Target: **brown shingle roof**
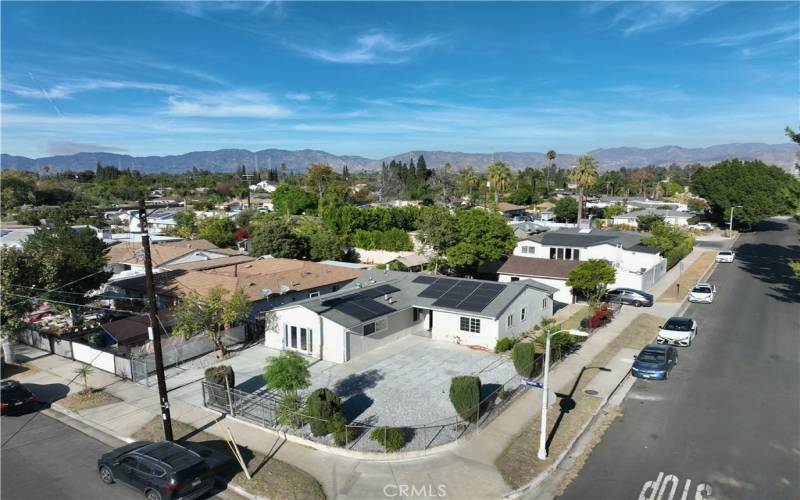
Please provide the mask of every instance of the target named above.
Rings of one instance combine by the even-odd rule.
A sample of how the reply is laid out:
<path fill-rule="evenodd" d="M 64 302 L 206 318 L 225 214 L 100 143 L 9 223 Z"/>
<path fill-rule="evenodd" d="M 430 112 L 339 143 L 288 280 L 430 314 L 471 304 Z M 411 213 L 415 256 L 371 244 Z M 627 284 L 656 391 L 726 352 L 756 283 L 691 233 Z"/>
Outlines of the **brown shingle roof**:
<path fill-rule="evenodd" d="M 220 249 L 210 242 L 206 240 L 199 239 L 197 240 L 184 240 L 176 242 L 151 244 L 151 255 L 154 266 L 158 266 L 198 250 L 204 250 L 213 251 L 216 253 L 229 254 L 228 249 Z M 143 259 L 142 246 L 140 242 L 125 242 L 114 245 L 110 249 L 108 255 L 110 263 L 143 264 Z"/>
<path fill-rule="evenodd" d="M 547 259 L 517 256 L 512 255 L 508 259 L 497 272 L 501 274 L 505 274 L 532 277 L 546 277 L 551 278 L 566 279 L 570 271 L 580 264 L 580 261 L 568 260 Z"/>
<path fill-rule="evenodd" d="M 513 204 L 505 202 L 501 202 L 497 204 L 497 209 L 502 212 L 514 211 L 523 210 L 528 207 Z"/>
<path fill-rule="evenodd" d="M 207 260 L 203 260 L 199 261 L 175 264 L 170 264 L 164 267 L 177 270 L 205 270 L 212 269 L 250 262 L 256 260 L 256 257 L 252 257 L 247 255 L 242 255 L 238 254 Z"/>
<path fill-rule="evenodd" d="M 275 295 L 279 294 L 281 285 L 292 291 L 301 291 L 353 280 L 362 275 L 364 270 L 341 267 L 300 260 L 274 258 L 254 261 L 237 265 L 232 265 L 203 271 L 183 270 L 170 271 L 157 274 L 154 279 L 159 294 L 176 296 L 186 292 L 194 292 L 205 296 L 211 288 L 218 285 L 229 291 L 243 288 L 252 301 L 263 299 L 261 289 L 270 289 Z M 118 282 L 114 285 L 124 289 L 144 290 L 144 277 L 138 277 Z"/>

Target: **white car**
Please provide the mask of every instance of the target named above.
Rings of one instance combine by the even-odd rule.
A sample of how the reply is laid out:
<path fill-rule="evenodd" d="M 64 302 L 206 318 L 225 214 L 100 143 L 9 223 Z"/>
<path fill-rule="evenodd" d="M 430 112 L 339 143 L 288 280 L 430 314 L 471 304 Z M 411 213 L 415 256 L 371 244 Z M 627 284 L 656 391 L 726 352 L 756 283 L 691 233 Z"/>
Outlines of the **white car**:
<path fill-rule="evenodd" d="M 733 263 L 735 256 L 735 252 L 731 251 L 719 251 L 716 257 L 715 261 L 719 263 Z"/>
<path fill-rule="evenodd" d="M 689 291 L 688 298 L 689 302 L 700 303 L 712 303 L 715 297 L 716 290 L 714 285 L 707 283 L 698 283 Z"/>
<path fill-rule="evenodd" d="M 686 347 L 690 346 L 697 333 L 698 325 L 693 319 L 684 317 L 671 317 L 665 324 L 661 326 L 656 340 L 660 344 L 669 344 Z"/>
<path fill-rule="evenodd" d="M 713 228 L 712 224 L 711 224 L 707 222 L 702 222 L 692 225 L 691 224 L 688 228 L 700 231 L 711 231 Z"/>

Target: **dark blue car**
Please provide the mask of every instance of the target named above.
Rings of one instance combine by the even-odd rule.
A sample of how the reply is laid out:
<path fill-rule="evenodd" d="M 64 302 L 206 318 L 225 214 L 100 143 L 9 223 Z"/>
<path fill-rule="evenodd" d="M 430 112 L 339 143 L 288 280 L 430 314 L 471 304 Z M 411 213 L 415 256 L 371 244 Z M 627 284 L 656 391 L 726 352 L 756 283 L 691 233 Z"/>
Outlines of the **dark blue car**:
<path fill-rule="evenodd" d="M 632 367 L 631 372 L 634 377 L 645 379 L 662 380 L 667 379 L 669 373 L 677 363 L 678 354 L 675 347 L 668 345 L 651 344 L 645 347 L 636 357 Z"/>

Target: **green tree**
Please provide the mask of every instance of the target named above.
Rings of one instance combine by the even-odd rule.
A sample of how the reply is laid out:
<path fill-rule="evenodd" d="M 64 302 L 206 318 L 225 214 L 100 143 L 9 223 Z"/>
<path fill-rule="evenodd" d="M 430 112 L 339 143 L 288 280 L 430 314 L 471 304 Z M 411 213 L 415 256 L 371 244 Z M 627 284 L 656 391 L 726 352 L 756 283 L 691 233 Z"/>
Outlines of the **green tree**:
<path fill-rule="evenodd" d="M 346 236 L 338 234 L 332 230 L 329 226 L 318 220 L 307 219 L 300 222 L 294 229 L 295 234 L 308 242 L 309 257 L 314 261 L 331 260 L 347 261 L 351 259 L 351 249 Z"/>
<path fill-rule="evenodd" d="M 438 258 L 434 260 L 434 272 L 438 272 L 438 264 L 447 252 L 447 249 L 453 246 L 458 242 L 457 237 L 457 222 L 456 218 L 446 207 L 438 206 L 429 206 L 421 209 L 418 221 L 418 230 L 417 237 L 422 245 L 431 248 Z"/>
<path fill-rule="evenodd" d="M 459 272 L 464 273 L 476 271 L 479 266 L 487 262 L 498 261 L 512 252 L 516 244 L 516 239 L 512 230 L 501 215 L 477 208 L 473 209 L 456 211 L 456 234 L 458 243 L 447 249 L 446 253 L 448 264 Z"/>
<path fill-rule="evenodd" d="M 6 217 L 9 211 L 25 204 L 31 204 L 35 202 L 35 195 L 36 183 L 35 179 L 31 174 L 9 170 L 0 171 L 0 184 L 2 187 L 0 194 L 0 208 L 4 217 Z"/>
<path fill-rule="evenodd" d="M 174 231 L 174 234 L 185 239 L 191 239 L 197 230 L 197 220 L 195 212 L 190 210 L 185 211 L 179 212 L 175 215 L 176 227 Z"/>
<path fill-rule="evenodd" d="M 235 326 L 245 319 L 251 307 L 250 299 L 242 288 L 238 288 L 227 299 L 228 291 L 218 285 L 211 288 L 206 295 L 202 296 L 195 292 L 190 292 L 183 295 L 174 309 L 175 323 L 172 334 L 182 336 L 186 338 L 199 334 L 207 335 L 211 340 L 222 357 L 228 356 L 222 337 L 225 329 Z"/>
<path fill-rule="evenodd" d="M 667 259 L 667 267 L 671 268 L 692 251 L 694 243 L 694 237 L 690 234 L 673 225 L 663 224 L 658 224 L 651 227 L 651 234 L 641 239 L 643 245 L 658 249 L 661 254 Z"/>
<path fill-rule="evenodd" d="M 507 200 L 511 203 L 519 205 L 530 205 L 534 201 L 535 195 L 534 191 L 530 186 L 526 185 L 521 185 L 520 187 L 510 194 L 508 195 Z"/>
<path fill-rule="evenodd" d="M 468 167 L 459 171 L 456 177 L 456 185 L 457 191 L 460 196 L 469 196 L 472 202 L 474 200 L 474 195 L 479 186 L 480 180 L 479 178 L 471 167 Z"/>
<path fill-rule="evenodd" d="M 553 208 L 553 212 L 556 218 L 560 222 L 575 222 L 578 215 L 578 203 L 573 197 L 566 196 L 558 200 Z"/>
<path fill-rule="evenodd" d="M 200 238 L 208 241 L 219 247 L 229 247 L 234 245 L 235 239 L 233 234 L 236 229 L 235 223 L 226 217 L 210 217 L 200 221 L 198 229 L 198 234 Z"/>
<path fill-rule="evenodd" d="M 637 217 L 637 228 L 641 231 L 650 231 L 657 225 L 661 225 L 665 224 L 665 220 L 663 216 L 658 214 L 645 214 Z"/>
<path fill-rule="evenodd" d="M 584 195 L 585 190 L 595 185 L 599 177 L 599 167 L 597 161 L 592 157 L 588 155 L 583 155 L 577 158 L 577 163 L 569 175 L 569 179 L 578 186 L 579 193 L 577 218 L 579 222 L 583 217 Z"/>
<path fill-rule="evenodd" d="M 307 210 L 317 206 L 317 201 L 315 197 L 301 188 L 300 187 L 287 184 L 284 184 L 279 186 L 272 195 L 272 199 L 274 208 L 277 213 L 285 215 L 295 215 L 300 214 Z"/>
<path fill-rule="evenodd" d="M 488 166 L 487 178 L 494 195 L 494 201 L 496 205 L 499 201 L 499 195 L 507 190 L 509 184 L 512 178 L 510 170 L 508 166 L 503 162 L 497 161 Z"/>
<path fill-rule="evenodd" d="M 313 192 L 317 195 L 318 199 L 322 199 L 330 185 L 341 180 L 339 174 L 330 166 L 326 164 L 311 164 L 308 168 L 305 178 L 305 187 L 309 192 Z"/>
<path fill-rule="evenodd" d="M 77 314 L 79 307 L 91 300 L 86 294 L 97 289 L 108 280 L 112 273 L 103 271 L 108 263 L 107 257 L 108 247 L 90 228 L 74 229 L 62 223 L 53 226 L 39 228 L 23 243 L 23 250 L 34 274 L 35 286 L 41 290 L 35 295 L 56 303 L 58 308 L 67 309 L 71 312 L 70 318 L 74 325 L 77 320 Z"/>
<path fill-rule="evenodd" d="M 621 204 L 615 203 L 606 207 L 603 211 L 603 218 L 609 219 L 624 213 L 624 209 Z"/>
<path fill-rule="evenodd" d="M 303 259 L 309 257 L 309 243 L 307 239 L 295 233 L 285 220 L 279 217 L 274 216 L 256 223 L 249 240 L 249 255 L 254 256 L 271 255 L 278 258 Z"/>
<path fill-rule="evenodd" d="M 14 339 L 27 325 L 24 321 L 27 316 L 33 309 L 34 302 L 23 297 L 39 295 L 29 287 L 35 286 L 35 270 L 31 261 L 21 248 L 1 246 L 0 252 L 0 330 L 4 341 Z M 4 350 L 9 347 L 4 346 Z"/>
<path fill-rule="evenodd" d="M 310 374 L 307 360 L 295 351 L 284 351 L 278 356 L 270 359 L 264 371 L 263 376 L 268 388 L 281 391 L 286 396 L 293 395 L 297 395 L 298 391 L 309 387 L 310 383 Z"/>
<path fill-rule="evenodd" d="M 606 294 L 607 286 L 615 281 L 616 277 L 616 271 L 609 262 L 603 259 L 591 259 L 581 263 L 570 271 L 566 285 L 575 289 L 580 290 L 584 293 L 590 306 L 594 309 Z"/>
<path fill-rule="evenodd" d="M 481 381 L 479 377 L 475 376 L 458 376 L 452 378 L 449 393 L 450 400 L 455 410 L 462 419 L 469 421 L 474 421 L 479 417 L 479 413 L 481 398 Z"/>
<path fill-rule="evenodd" d="M 707 201 L 713 218 L 718 222 L 727 222 L 732 206 L 742 206 L 734 210 L 734 223 L 739 224 L 750 225 L 772 216 L 795 213 L 800 207 L 800 181 L 790 174 L 775 166 L 767 165 L 760 161 L 747 161 L 735 159 L 723 161 L 709 168 L 700 167 L 691 178 L 691 191 Z"/>

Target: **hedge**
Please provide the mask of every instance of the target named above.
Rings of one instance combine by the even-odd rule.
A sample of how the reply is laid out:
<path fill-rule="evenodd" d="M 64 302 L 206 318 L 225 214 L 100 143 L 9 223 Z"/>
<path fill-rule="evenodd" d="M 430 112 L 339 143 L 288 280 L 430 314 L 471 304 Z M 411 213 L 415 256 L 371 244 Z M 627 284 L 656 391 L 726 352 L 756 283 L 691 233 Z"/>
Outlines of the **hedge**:
<path fill-rule="evenodd" d="M 505 352 L 510 350 L 518 343 L 520 339 L 513 337 L 505 337 L 499 339 L 496 343 L 494 351 L 497 353 Z"/>
<path fill-rule="evenodd" d="M 306 413 L 309 417 L 309 423 L 312 433 L 316 436 L 323 436 L 333 431 L 333 420 L 335 415 L 340 412 L 341 402 L 341 398 L 332 391 L 326 388 L 321 388 L 312 392 L 308 397 L 306 405 Z"/>
<path fill-rule="evenodd" d="M 406 436 L 404 431 L 402 428 L 392 427 L 375 427 L 370 435 L 371 439 L 379 444 L 388 451 L 397 451 L 403 448 L 406 443 Z"/>
<path fill-rule="evenodd" d="M 530 342 L 520 342 L 515 345 L 512 352 L 512 357 L 515 369 L 519 375 L 525 378 L 533 378 L 537 372 L 537 368 L 535 348 L 534 344 Z"/>
<path fill-rule="evenodd" d="M 478 417 L 481 392 L 481 381 L 479 377 L 475 376 L 458 376 L 452 378 L 449 392 L 450 400 L 456 411 L 463 419 L 473 421 Z"/>
<path fill-rule="evenodd" d="M 205 379 L 218 385 L 225 386 L 226 377 L 228 382 L 228 387 L 233 388 L 235 385 L 235 379 L 234 372 L 231 366 L 225 365 L 218 366 L 210 367 L 205 370 Z"/>

